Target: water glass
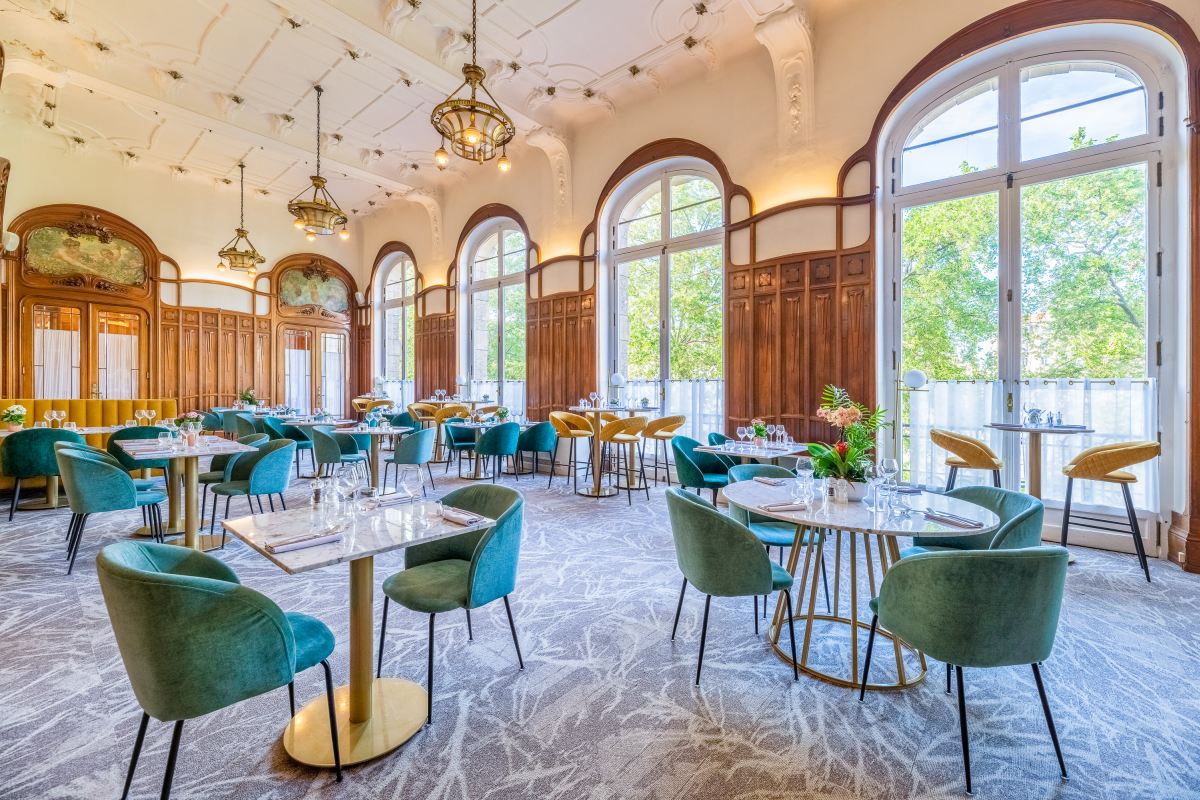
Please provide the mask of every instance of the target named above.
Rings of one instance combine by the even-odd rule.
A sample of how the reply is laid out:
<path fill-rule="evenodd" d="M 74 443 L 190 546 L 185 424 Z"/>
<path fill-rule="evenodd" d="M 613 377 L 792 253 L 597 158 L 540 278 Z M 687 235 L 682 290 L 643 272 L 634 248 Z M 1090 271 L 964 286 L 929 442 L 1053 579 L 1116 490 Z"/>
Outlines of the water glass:
<path fill-rule="evenodd" d="M 77 423 L 73 422 L 74 421 L 71 421 L 63 423 L 63 427 L 68 430 L 73 430 L 71 431 L 77 430 Z"/>
<path fill-rule="evenodd" d="M 125 427 L 134 427 L 138 426 L 138 422 L 134 419 L 127 419 L 125 422 Z"/>
<path fill-rule="evenodd" d="M 357 510 L 361 513 L 370 513 L 378 509 L 380 503 L 379 496 L 379 490 L 371 486 L 366 486 L 358 489 L 357 495 L 358 501 Z"/>
<path fill-rule="evenodd" d="M 170 432 L 161 432 L 157 435 L 158 445 L 164 449 L 169 449 L 172 444 L 172 436 Z"/>
<path fill-rule="evenodd" d="M 33 424 L 35 428 L 47 428 L 49 425 L 49 423 L 45 421 L 37 421 Z"/>

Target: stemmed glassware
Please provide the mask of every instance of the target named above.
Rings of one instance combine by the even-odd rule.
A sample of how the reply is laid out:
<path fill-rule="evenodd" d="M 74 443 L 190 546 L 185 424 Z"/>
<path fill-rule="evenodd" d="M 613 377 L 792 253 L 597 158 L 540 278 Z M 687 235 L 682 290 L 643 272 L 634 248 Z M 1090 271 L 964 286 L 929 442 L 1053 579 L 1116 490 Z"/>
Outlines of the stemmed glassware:
<path fill-rule="evenodd" d="M 593 406 L 598 406 L 598 400 L 601 398 L 598 392 L 593 391 L 589 395 L 589 399 Z"/>
<path fill-rule="evenodd" d="M 398 482 L 398 487 L 408 498 L 410 503 L 415 502 L 423 487 L 423 480 L 420 467 L 415 465 L 407 465 L 399 467 Z"/>
<path fill-rule="evenodd" d="M 44 418 L 47 422 L 47 427 L 53 427 L 53 421 L 55 417 L 55 412 L 52 410 L 48 410 L 43 414 Z"/>
<path fill-rule="evenodd" d="M 144 415 L 148 422 L 146 423 L 152 425 L 153 421 L 156 415 L 156 411 L 149 409 L 144 410 Z"/>
<path fill-rule="evenodd" d="M 766 424 L 767 438 L 768 443 L 774 439 L 777 428 L 776 424 Z"/>
<path fill-rule="evenodd" d="M 745 441 L 747 437 L 748 432 L 748 428 L 744 426 L 737 427 L 735 432 L 738 437 L 741 445 L 745 446 Z"/>

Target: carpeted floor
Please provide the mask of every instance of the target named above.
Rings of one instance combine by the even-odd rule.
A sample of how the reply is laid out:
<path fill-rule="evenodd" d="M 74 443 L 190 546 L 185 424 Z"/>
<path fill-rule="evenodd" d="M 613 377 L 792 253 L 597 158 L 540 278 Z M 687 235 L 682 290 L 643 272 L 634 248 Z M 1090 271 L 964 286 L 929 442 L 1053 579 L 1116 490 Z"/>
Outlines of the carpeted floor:
<path fill-rule="evenodd" d="M 519 483 L 527 499 L 520 577 L 513 602 L 527 667 L 519 673 L 501 604 L 474 612 L 475 641 L 468 643 L 463 615 L 445 615 L 438 624 L 435 723 L 389 757 L 349 769 L 341 786 L 330 773 L 296 766 L 278 744 L 288 707 L 284 689 L 186 724 L 172 797 L 257 800 L 292 798 L 621 798 L 960 798 L 963 792 L 956 700 L 944 693 L 940 663 L 919 687 L 896 693 L 872 693 L 861 706 L 854 693 L 802 676 L 798 684 L 753 629 L 750 600 L 714 600 L 702 687 L 693 687 L 702 597 L 689 593 L 676 642 L 668 640 L 679 583 L 661 488 L 651 498 L 588 500 L 539 480 Z M 1162 562 L 1152 563 L 1153 585 L 1144 582 L 1133 557 L 1081 549 L 1069 575 L 1056 652 L 1043 669 L 1072 780 L 1062 784 L 1028 668 L 966 671 L 976 796 L 989 798 L 1178 799 L 1200 797 L 1200 698 L 1194 688 L 1200 669 L 1200 579 Z M 136 513 L 92 519 L 73 576 L 66 576 L 62 557 L 67 511 L 23 513 L 0 526 L 0 798 L 118 798 L 140 713 L 127 682 L 96 580 L 94 558 L 100 546 L 127 536 Z M 290 577 L 235 541 L 219 557 L 284 608 L 320 616 L 336 633 L 335 681 L 347 678 L 347 575 L 343 566 Z M 384 673 L 424 682 L 426 617 L 393 610 Z M 134 786 L 134 797 L 158 797 L 171 726 L 152 722 Z M 299 676 L 296 693 L 303 702 L 322 692 L 320 669 Z M 377 559 L 378 581 L 401 566 L 396 552 Z M 307 498 L 307 482 L 299 481 L 289 494 L 292 504 Z M 840 643 L 818 635 L 816 644 L 835 657 Z M 459 482 L 438 481 L 438 494 Z"/>

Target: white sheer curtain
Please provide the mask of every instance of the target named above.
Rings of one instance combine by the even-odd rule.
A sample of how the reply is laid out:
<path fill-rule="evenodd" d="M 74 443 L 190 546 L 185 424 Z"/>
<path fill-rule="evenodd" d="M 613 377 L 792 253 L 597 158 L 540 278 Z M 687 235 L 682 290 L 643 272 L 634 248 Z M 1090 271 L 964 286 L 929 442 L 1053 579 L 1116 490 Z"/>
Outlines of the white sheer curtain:
<path fill-rule="evenodd" d="M 34 326 L 34 350 L 35 356 L 34 395 L 39 398 L 80 398 L 80 378 L 79 371 L 80 349 L 80 336 L 78 330 L 57 330 Z"/>
<path fill-rule="evenodd" d="M 909 424 L 902 433 L 906 439 L 908 480 L 917 485 L 945 486 L 949 470 L 944 464 L 947 453 L 931 444 L 929 432 L 932 428 L 941 428 L 982 440 L 998 453 L 1003 454 L 1004 443 L 1001 432 L 985 427 L 988 423 L 1000 420 L 1004 395 L 1003 384 L 999 381 L 930 381 L 923 390 L 905 393 Z M 959 473 L 958 485 L 991 482 L 991 476 L 965 471 Z"/>
<path fill-rule="evenodd" d="M 681 434 L 705 443 L 709 432 L 724 432 L 724 381 L 720 379 L 666 380 L 666 406 L 651 416 L 664 416 L 683 415 L 687 420 L 679 430 Z M 622 401 L 639 407 L 643 398 L 648 399 L 651 406 L 659 406 L 661 381 L 630 380 L 618 394 Z"/>
<path fill-rule="evenodd" d="M 345 413 L 344 403 L 345 389 L 347 383 L 344 344 L 344 336 L 324 334 L 323 337 L 322 394 L 325 410 L 334 415 L 340 417 Z"/>
<path fill-rule="evenodd" d="M 288 406 L 298 409 L 303 415 L 311 412 L 310 403 L 311 390 L 310 385 L 310 374 L 311 354 L 308 349 L 285 349 L 285 402 Z"/>
<path fill-rule="evenodd" d="M 138 363 L 139 337 L 131 334 L 120 334 L 101 332 L 98 336 L 97 349 L 99 358 L 98 371 L 98 378 L 100 397 L 104 399 L 130 399 L 138 397 Z"/>

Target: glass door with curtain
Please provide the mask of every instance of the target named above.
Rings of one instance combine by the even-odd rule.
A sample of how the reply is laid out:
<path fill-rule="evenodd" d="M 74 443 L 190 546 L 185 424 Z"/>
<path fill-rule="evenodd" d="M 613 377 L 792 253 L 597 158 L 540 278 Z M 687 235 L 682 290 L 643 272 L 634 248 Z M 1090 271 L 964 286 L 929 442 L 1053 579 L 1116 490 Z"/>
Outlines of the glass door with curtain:
<path fill-rule="evenodd" d="M 147 338 L 145 334 L 145 320 L 142 313 L 96 307 L 93 319 L 93 384 L 97 396 L 101 399 L 131 399 L 144 396 L 143 388 L 147 386 Z"/>
<path fill-rule="evenodd" d="M 346 394 L 349 383 L 347 349 L 347 334 L 332 332 L 320 332 L 321 343 L 319 367 L 320 381 L 320 393 L 318 399 L 320 407 L 336 417 L 346 416 Z"/>
<path fill-rule="evenodd" d="M 310 329 L 283 328 L 284 403 L 290 407 L 298 409 L 302 414 L 310 413 L 314 406 L 313 400 L 315 391 L 313 380 L 313 333 Z"/>
<path fill-rule="evenodd" d="M 28 366 L 23 368 L 21 383 L 25 396 L 37 398 L 80 398 L 85 370 L 83 341 L 81 336 L 84 314 L 82 307 L 70 305 L 35 303 L 25 317 L 26 323 L 23 338 L 30 350 L 24 361 Z"/>

